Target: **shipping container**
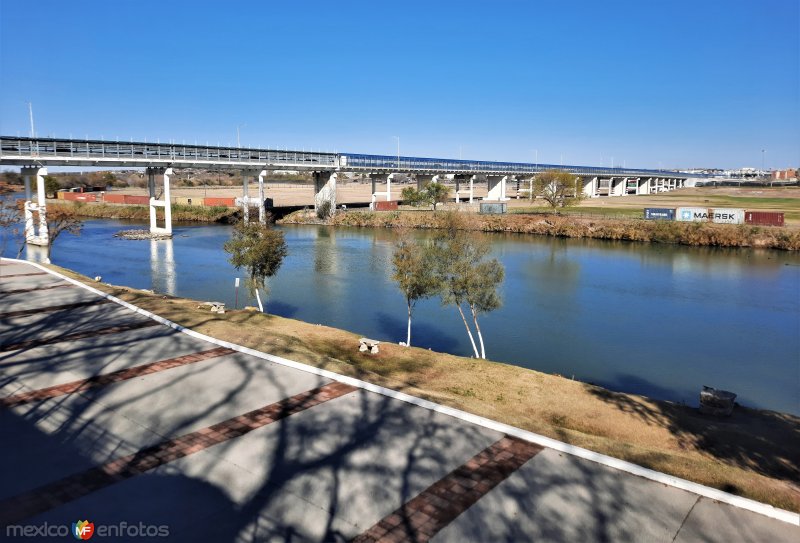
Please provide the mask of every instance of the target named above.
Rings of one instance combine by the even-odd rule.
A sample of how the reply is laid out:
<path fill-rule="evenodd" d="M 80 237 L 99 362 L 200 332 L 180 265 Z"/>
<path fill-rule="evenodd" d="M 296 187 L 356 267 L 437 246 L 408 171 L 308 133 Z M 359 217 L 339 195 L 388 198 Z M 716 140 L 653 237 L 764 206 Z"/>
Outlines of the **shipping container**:
<path fill-rule="evenodd" d="M 226 198 L 212 197 L 210 198 L 204 198 L 204 205 L 208 207 L 234 207 L 234 198 Z"/>
<path fill-rule="evenodd" d="M 148 196 L 144 196 L 124 195 L 124 203 L 130 205 L 149 205 L 150 197 Z"/>
<path fill-rule="evenodd" d="M 105 193 L 102 200 L 106 203 L 117 204 L 125 204 L 125 195 L 119 194 L 113 194 Z"/>
<path fill-rule="evenodd" d="M 715 208 L 713 209 L 709 209 L 709 216 L 714 223 L 727 224 L 744 224 L 744 209 L 724 208 Z"/>
<path fill-rule="evenodd" d="M 675 219 L 678 221 L 693 222 L 708 222 L 708 208 L 697 208 L 681 207 L 676 209 L 676 215 Z"/>
<path fill-rule="evenodd" d="M 728 224 L 744 224 L 744 210 L 732 208 L 694 208 L 682 207 L 677 209 L 676 216 L 676 221 L 701 222 L 710 222 Z"/>
<path fill-rule="evenodd" d="M 496 203 L 480 202 L 480 214 L 505 214 L 507 210 L 507 203 Z"/>
<path fill-rule="evenodd" d="M 745 223 L 747 224 L 769 226 L 784 226 L 784 212 L 751 211 L 745 211 Z"/>
<path fill-rule="evenodd" d="M 665 208 L 644 208 L 644 219 L 649 220 L 675 220 L 675 209 Z"/>
<path fill-rule="evenodd" d="M 64 194 L 63 199 L 66 200 L 71 201 L 92 202 L 96 201 L 96 195 L 91 193 L 68 192 Z"/>
<path fill-rule="evenodd" d="M 383 211 L 398 210 L 398 201 L 376 201 L 374 205 L 374 211 Z"/>

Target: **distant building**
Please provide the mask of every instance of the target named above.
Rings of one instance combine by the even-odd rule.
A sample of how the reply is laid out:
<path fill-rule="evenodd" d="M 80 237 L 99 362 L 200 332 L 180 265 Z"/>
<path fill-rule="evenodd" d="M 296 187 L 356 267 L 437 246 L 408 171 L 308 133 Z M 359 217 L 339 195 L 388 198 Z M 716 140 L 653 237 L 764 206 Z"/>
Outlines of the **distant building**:
<path fill-rule="evenodd" d="M 783 170 L 775 170 L 771 172 L 773 180 L 798 180 L 798 170 L 790 168 Z"/>

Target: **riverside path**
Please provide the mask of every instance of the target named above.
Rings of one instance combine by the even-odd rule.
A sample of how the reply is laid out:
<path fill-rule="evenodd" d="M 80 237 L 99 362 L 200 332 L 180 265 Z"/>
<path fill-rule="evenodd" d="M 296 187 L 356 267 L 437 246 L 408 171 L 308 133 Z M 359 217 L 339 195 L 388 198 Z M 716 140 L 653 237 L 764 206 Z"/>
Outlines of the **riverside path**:
<path fill-rule="evenodd" d="M 659 474 L 643 476 L 615 467 L 612 459 L 571 450 L 569 446 L 378 387 L 195 334 L 34 264 L 4 258 L 0 263 L 0 464 L 4 467 L 0 489 L 0 538 L 7 541 L 63 538 L 76 528 L 127 540 L 212 541 L 792 541 L 800 540 L 797 515 L 708 489 L 682 488 Z"/>

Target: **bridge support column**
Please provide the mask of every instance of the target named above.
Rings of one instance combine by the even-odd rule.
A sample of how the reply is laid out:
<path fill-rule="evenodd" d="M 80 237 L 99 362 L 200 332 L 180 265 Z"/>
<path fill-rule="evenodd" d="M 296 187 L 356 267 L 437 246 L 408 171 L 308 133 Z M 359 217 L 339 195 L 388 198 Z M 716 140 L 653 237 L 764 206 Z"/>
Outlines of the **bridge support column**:
<path fill-rule="evenodd" d="M 47 174 L 47 168 L 35 167 L 21 167 L 21 173 L 24 177 L 26 198 L 24 204 L 24 211 L 25 223 L 24 232 L 26 243 L 33 245 L 45 246 L 49 246 L 49 236 L 46 213 L 46 195 L 45 191 L 44 178 Z M 32 202 L 31 183 L 31 176 L 36 177 L 36 186 L 37 190 L 36 199 L 36 203 Z M 34 221 L 34 214 L 38 215 L 38 221 Z M 35 223 L 38 223 L 38 231 Z"/>
<path fill-rule="evenodd" d="M 488 189 L 487 200 L 492 201 L 503 201 L 507 200 L 506 195 L 506 187 L 509 176 L 501 176 L 491 175 L 487 176 L 488 182 Z"/>
<path fill-rule="evenodd" d="M 429 174 L 415 174 L 417 189 L 419 191 L 423 190 L 428 183 L 434 182 L 434 178 L 438 180 L 438 176 Z"/>
<path fill-rule="evenodd" d="M 242 205 L 242 219 L 245 224 L 249 223 L 249 179 L 250 173 L 244 170 L 243 175 L 243 189 L 241 205 Z"/>
<path fill-rule="evenodd" d="M 641 195 L 649 194 L 649 189 L 650 183 L 652 178 L 639 178 L 637 183 L 636 194 Z"/>
<path fill-rule="evenodd" d="M 150 199 L 149 201 L 150 219 L 150 232 L 156 234 L 161 234 L 172 235 L 171 205 L 169 180 L 173 172 L 172 168 L 162 168 L 148 167 L 146 171 L 148 178 L 148 183 Z M 163 175 L 163 200 L 156 200 L 156 188 L 155 175 Z M 157 217 L 156 215 L 157 207 L 163 207 L 165 224 L 163 228 L 157 226 Z"/>
<path fill-rule="evenodd" d="M 593 198 L 598 196 L 597 190 L 598 184 L 598 177 L 594 177 L 590 178 L 585 176 L 583 187 L 583 193 L 586 197 Z"/>
<path fill-rule="evenodd" d="M 613 177 L 610 179 L 609 192 L 608 196 L 620 196 L 624 194 L 626 183 L 627 178 L 619 177 Z"/>
<path fill-rule="evenodd" d="M 474 182 L 476 181 L 477 177 L 476 175 L 472 175 L 470 178 L 470 186 L 469 199 L 469 203 L 472 204 L 473 203 L 474 195 Z"/>
<path fill-rule="evenodd" d="M 267 170 L 261 170 L 258 175 L 258 191 L 259 203 L 258 207 L 259 211 L 259 222 L 263 225 L 267 224 L 266 223 L 265 194 L 264 179 L 267 174 Z"/>
<path fill-rule="evenodd" d="M 325 171 L 321 172 L 314 172 L 313 176 L 315 189 L 315 211 L 319 210 L 321 205 L 327 202 L 330 204 L 330 210 L 329 212 L 332 216 L 336 207 L 336 195 L 337 173 L 330 171 Z"/>
<path fill-rule="evenodd" d="M 391 182 L 396 174 L 392 173 L 393 174 L 370 174 L 372 186 L 371 196 L 372 194 L 371 203 L 374 204 L 377 200 L 378 196 L 385 196 L 387 201 L 391 201 Z M 379 182 L 386 185 L 386 191 L 377 191 L 377 185 Z M 371 208 L 375 207 L 371 204 Z"/>

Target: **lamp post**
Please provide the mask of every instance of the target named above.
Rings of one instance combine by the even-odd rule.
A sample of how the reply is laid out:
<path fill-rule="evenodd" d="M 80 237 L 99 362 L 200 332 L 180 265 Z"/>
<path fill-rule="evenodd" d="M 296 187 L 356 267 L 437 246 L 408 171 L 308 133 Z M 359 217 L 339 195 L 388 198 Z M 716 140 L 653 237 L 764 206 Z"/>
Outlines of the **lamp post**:
<path fill-rule="evenodd" d="M 765 176 L 765 149 L 762 149 L 761 151 L 762 155 L 762 159 L 761 176 L 763 179 Z"/>
<path fill-rule="evenodd" d="M 400 167 L 400 137 L 398 136 L 393 136 L 393 138 L 397 140 L 397 168 L 399 171 Z"/>

